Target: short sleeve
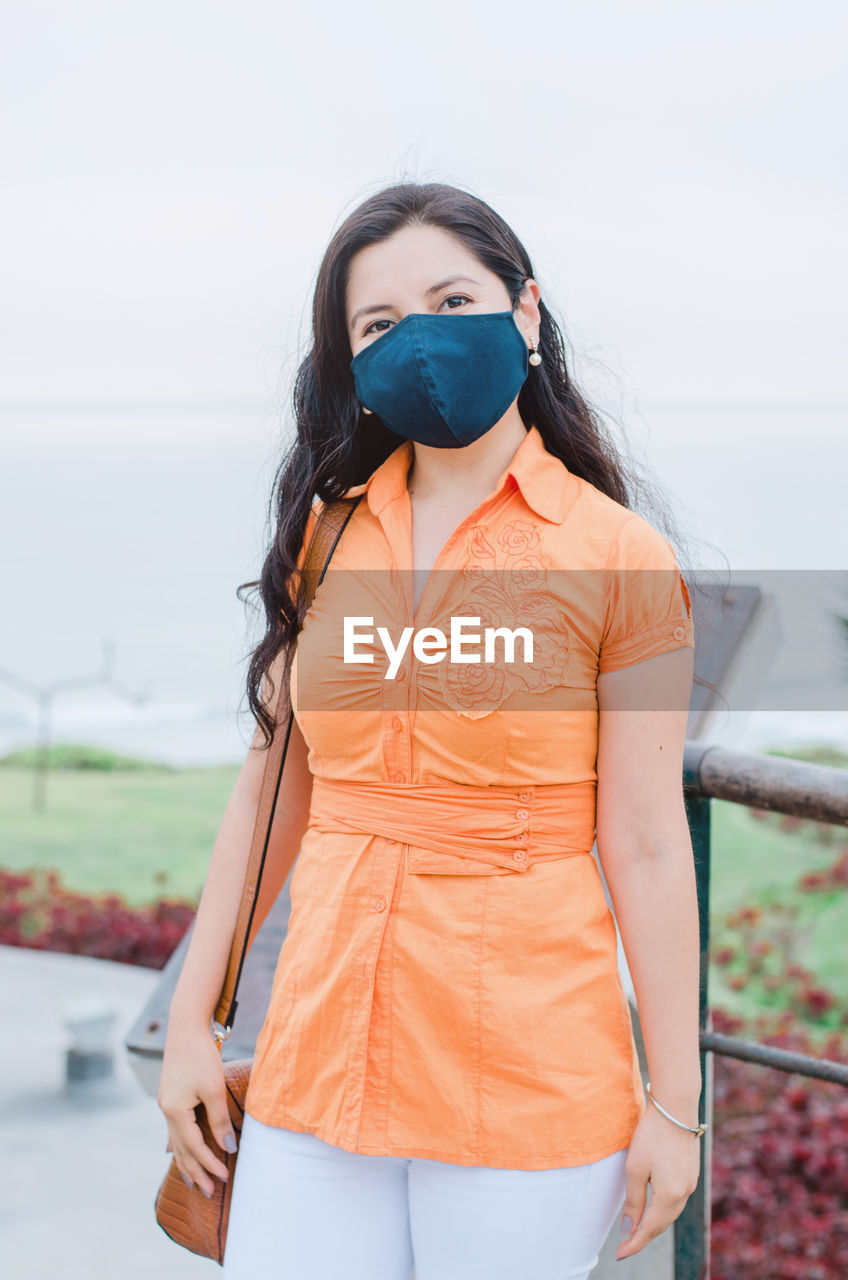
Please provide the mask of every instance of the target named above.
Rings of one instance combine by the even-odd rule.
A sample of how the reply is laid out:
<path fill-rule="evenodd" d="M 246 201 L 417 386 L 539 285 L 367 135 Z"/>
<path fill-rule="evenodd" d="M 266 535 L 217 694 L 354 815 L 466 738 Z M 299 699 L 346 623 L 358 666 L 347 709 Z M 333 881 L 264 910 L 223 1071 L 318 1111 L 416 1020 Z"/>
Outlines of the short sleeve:
<path fill-rule="evenodd" d="M 604 590 L 604 615 L 599 656 L 599 672 L 616 670 L 680 647 L 695 647 L 690 593 L 670 542 L 643 517 L 633 512 L 624 522 L 613 541 L 607 566 Z"/>

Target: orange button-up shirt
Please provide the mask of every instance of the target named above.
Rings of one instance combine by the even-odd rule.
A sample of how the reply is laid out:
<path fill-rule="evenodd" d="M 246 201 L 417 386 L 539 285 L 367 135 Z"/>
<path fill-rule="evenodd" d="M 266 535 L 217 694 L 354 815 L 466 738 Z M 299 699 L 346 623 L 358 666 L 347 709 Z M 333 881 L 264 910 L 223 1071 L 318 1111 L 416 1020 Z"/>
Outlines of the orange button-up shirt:
<path fill-rule="evenodd" d="M 690 598 L 670 544 L 652 525 L 568 470 L 532 426 L 489 496 L 460 523 L 443 546 L 412 616 L 412 510 L 406 480 L 414 449 L 407 440 L 346 496 L 363 495 L 340 539 L 299 634 L 291 675 L 292 701 L 314 777 L 309 822 L 290 880 L 291 912 L 254 1058 L 245 1109 L 262 1122 L 310 1133 L 346 1150 L 520 1169 L 565 1167 L 599 1159 L 628 1145 L 646 1105 L 627 1002 L 617 968 L 616 932 L 594 850 L 599 674 L 694 642 Z M 500 625 L 534 621 L 542 642 L 531 663 L 429 661 L 410 644 L 390 679 L 388 654 L 374 634 L 383 625 L 395 646 L 404 627 L 442 626 L 457 613 Z M 344 618 L 356 617 L 361 635 L 354 662 L 343 661 Z M 316 501 L 309 518 L 304 548 L 320 507 Z"/>

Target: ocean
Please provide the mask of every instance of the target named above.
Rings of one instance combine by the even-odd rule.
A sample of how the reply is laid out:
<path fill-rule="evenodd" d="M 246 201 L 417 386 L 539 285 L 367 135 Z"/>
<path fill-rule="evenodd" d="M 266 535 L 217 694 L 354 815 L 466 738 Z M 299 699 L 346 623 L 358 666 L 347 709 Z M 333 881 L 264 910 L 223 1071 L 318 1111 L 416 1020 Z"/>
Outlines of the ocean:
<path fill-rule="evenodd" d="M 265 551 L 267 506 L 284 436 L 276 412 L 256 401 L 213 403 L 7 403 L 0 407 L 0 492 L 3 607 L 0 625 L 0 754 L 32 742 L 48 705 L 52 739 L 87 742 L 180 765 L 240 762 L 253 732 L 243 687 L 250 648 L 258 637 L 258 621 L 236 597 L 238 583 L 257 578 Z M 642 401 L 623 423 L 635 449 L 659 477 L 686 533 L 693 537 L 694 567 L 730 569 L 743 580 L 770 582 L 816 577 L 838 601 L 841 582 L 848 614 L 848 528 L 844 489 L 848 466 L 848 404 L 836 402 L 716 401 Z M 819 660 L 807 646 L 780 645 L 754 705 L 733 712 L 713 727 L 711 738 L 755 750 L 770 745 L 822 741 L 848 748 L 848 685 L 824 693 Z"/>

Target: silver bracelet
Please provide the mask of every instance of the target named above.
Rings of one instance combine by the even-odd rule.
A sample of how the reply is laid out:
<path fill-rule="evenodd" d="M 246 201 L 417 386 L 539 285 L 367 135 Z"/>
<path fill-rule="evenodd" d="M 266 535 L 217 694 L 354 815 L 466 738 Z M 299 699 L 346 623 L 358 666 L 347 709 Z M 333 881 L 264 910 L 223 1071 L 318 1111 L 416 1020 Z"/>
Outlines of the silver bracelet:
<path fill-rule="evenodd" d="M 669 1114 L 657 1101 L 651 1092 L 649 1080 L 646 1085 L 646 1089 L 649 1096 L 654 1105 L 671 1121 L 675 1124 L 691 1133 L 697 1137 L 701 1137 L 709 1126 L 705 1123 L 700 1124 L 697 1128 L 693 1128 L 684 1124 Z"/>

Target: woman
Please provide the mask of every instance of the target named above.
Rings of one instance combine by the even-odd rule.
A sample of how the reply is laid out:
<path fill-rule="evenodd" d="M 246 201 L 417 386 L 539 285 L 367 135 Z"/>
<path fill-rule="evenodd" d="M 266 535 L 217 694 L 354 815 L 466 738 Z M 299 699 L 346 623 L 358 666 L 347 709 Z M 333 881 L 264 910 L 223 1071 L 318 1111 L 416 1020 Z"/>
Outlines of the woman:
<path fill-rule="evenodd" d="M 268 627 L 250 662 L 247 693 L 258 727 L 221 825 L 185 963 L 171 1006 L 159 1099 L 180 1171 L 205 1194 L 227 1170 L 202 1141 L 192 1110 L 202 1100 L 219 1143 L 233 1150 L 218 1051 L 209 1032 L 233 934 L 278 684 L 289 679 L 296 718 L 252 933 L 256 933 L 292 866 L 291 914 L 254 1060 L 234 1184 L 224 1270 L 229 1280 L 269 1276 L 396 1280 L 482 1276 L 587 1277 L 619 1211 L 627 1234 L 616 1256 L 632 1256 L 677 1217 L 699 1180 L 698 915 L 691 844 L 682 796 L 682 754 L 693 673 L 692 605 L 669 540 L 631 507 L 623 465 L 567 373 L 562 337 L 541 296 L 526 250 L 485 202 L 448 185 L 400 183 L 365 199 L 333 236 L 319 271 L 313 307 L 314 344 L 295 381 L 296 441 L 277 478 L 277 531 L 259 583 Z M 295 583 L 323 502 L 358 499 L 313 604 L 302 618 Z M 592 852 L 594 835 L 633 977 L 656 1106 L 648 1106 L 617 966 L 615 925 Z M 496 637 L 473 657 L 475 623 Z M 458 619 L 460 644 L 446 639 Z"/>

